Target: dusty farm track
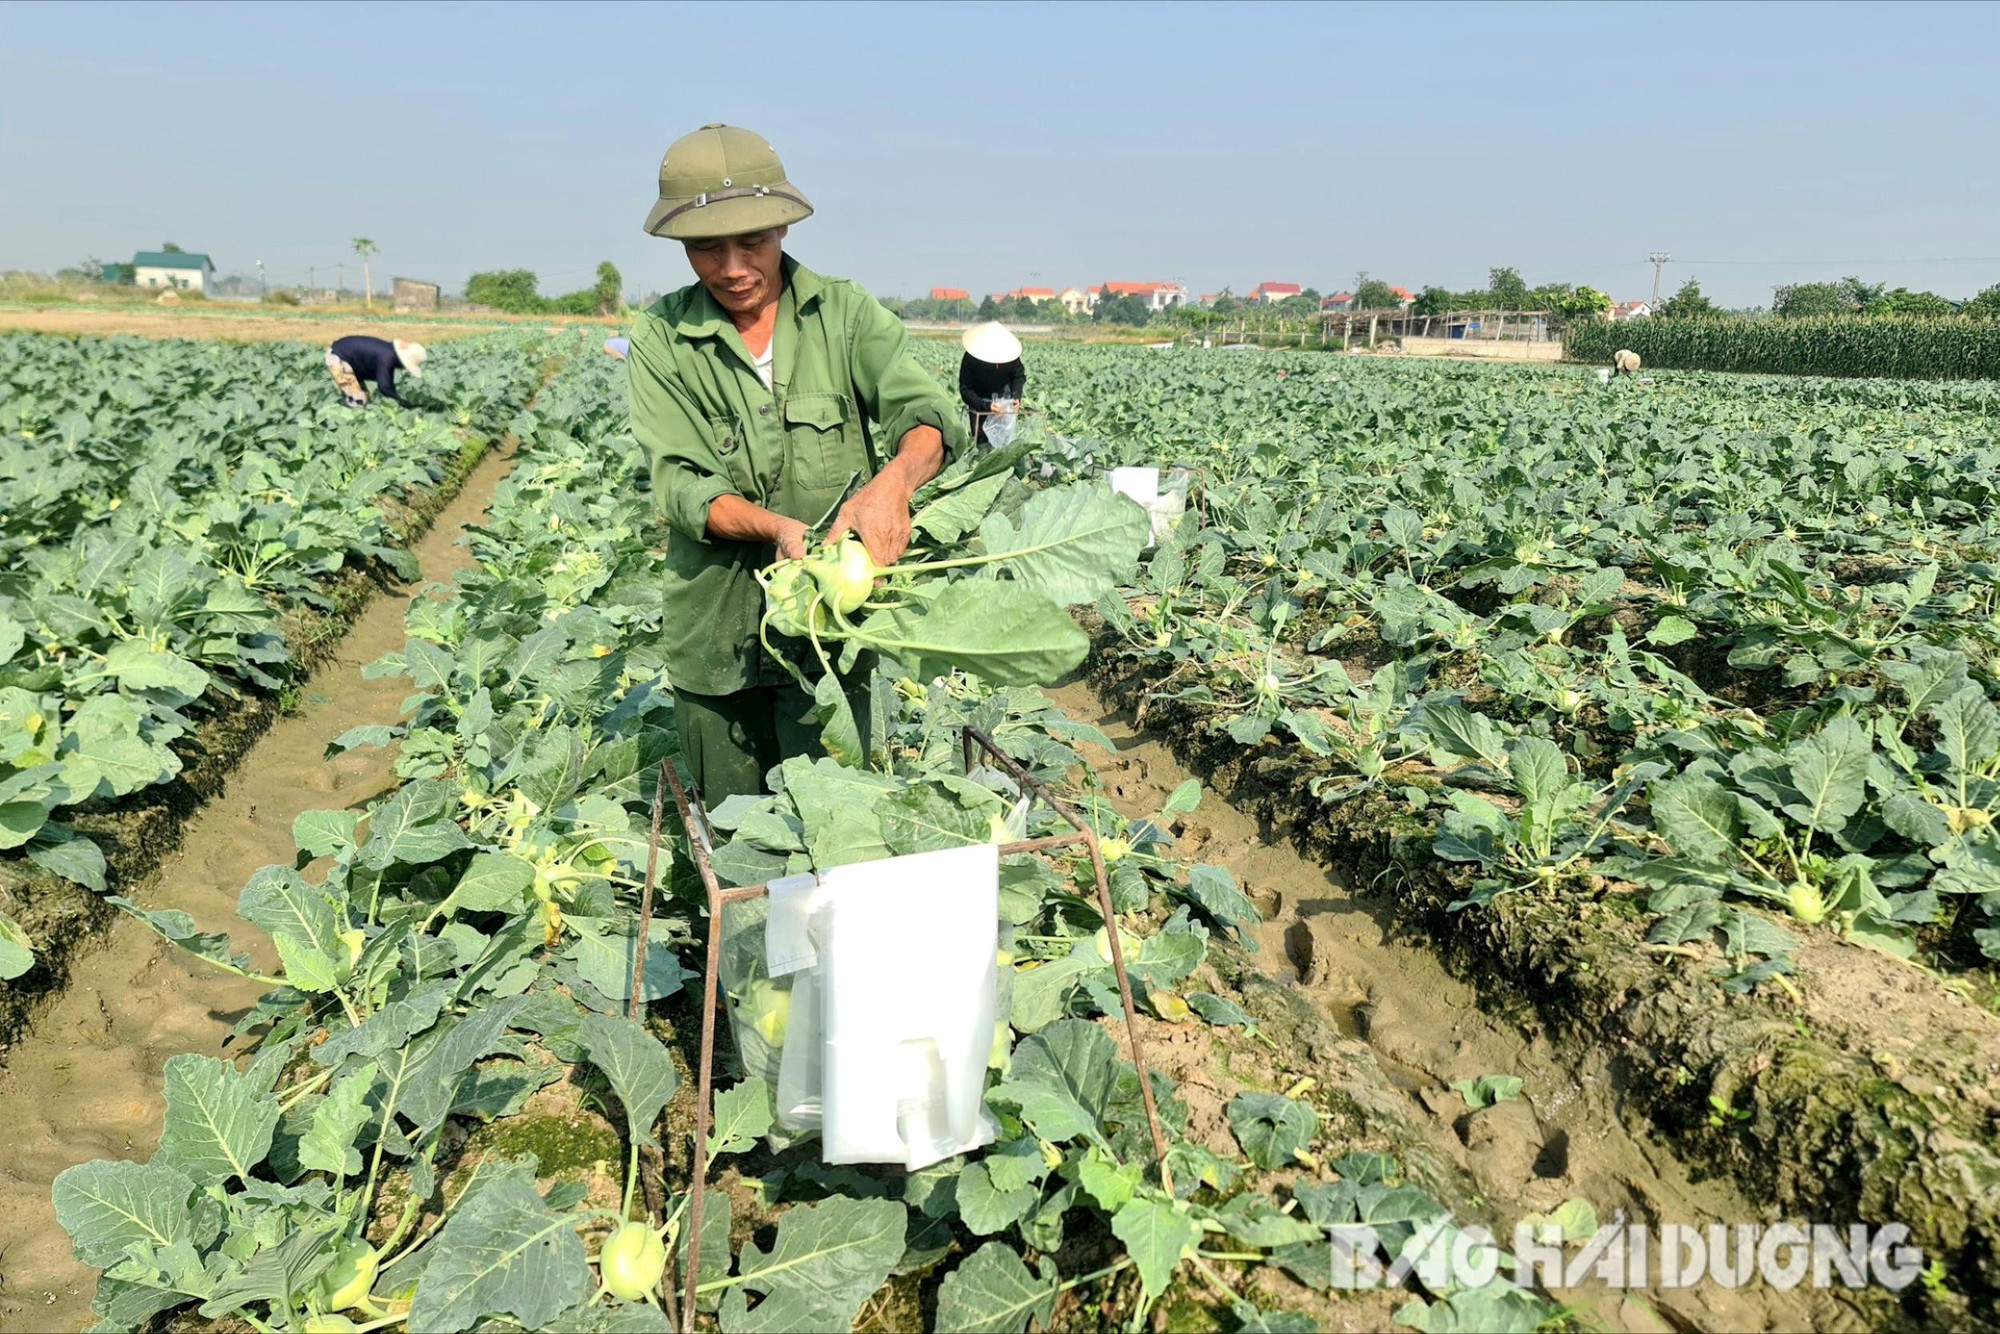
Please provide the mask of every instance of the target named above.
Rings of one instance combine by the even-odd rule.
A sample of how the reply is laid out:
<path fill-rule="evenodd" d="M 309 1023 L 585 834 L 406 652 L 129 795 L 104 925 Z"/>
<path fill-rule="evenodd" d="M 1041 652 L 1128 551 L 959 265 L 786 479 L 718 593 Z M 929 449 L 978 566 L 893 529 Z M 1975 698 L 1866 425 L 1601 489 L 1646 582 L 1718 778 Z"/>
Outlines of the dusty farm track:
<path fill-rule="evenodd" d="M 8 1051 L 0 1082 L 0 1330 L 73 1331 L 87 1326 L 96 1272 L 73 1261 L 69 1239 L 55 1221 L 50 1192 L 56 1174 L 93 1157 L 147 1157 L 160 1132 L 162 1070 L 168 1058 L 188 1051 L 216 1055 L 238 1015 L 268 988 L 218 972 L 169 946 L 134 920 L 119 918 L 105 945 L 77 961 L 68 989 L 36 1016 L 28 1036 Z M 178 852 L 168 857 L 151 883 L 126 892 L 148 907 L 187 910 L 204 931 L 235 931 L 259 967 L 277 967 L 267 937 L 241 928 L 234 908 L 240 888 L 254 871 L 289 854 L 293 819 L 308 808 L 361 807 L 395 785 L 392 749 L 359 749 L 327 762 L 325 744 L 354 725 L 397 722 L 409 682 L 400 678 L 363 679 L 361 667 L 404 643 L 404 611 L 428 582 L 445 582 L 472 561 L 459 542 L 464 526 L 481 522 L 512 457 L 495 451 L 486 456 L 414 550 L 421 568 L 418 582 L 378 597 L 363 610 L 336 651 L 307 681 L 300 712 L 280 719 L 230 774 L 225 793 L 191 816 Z"/>
<path fill-rule="evenodd" d="M 1282 836 L 1211 792 L 1181 828 L 1181 855 L 1228 866 L 1268 918 L 1244 966 L 1297 993 L 1347 1033 L 1364 1040 L 1433 1154 L 1470 1178 L 1487 1226 L 1506 1238 L 1523 1214 L 1549 1212 L 1571 1197 L 1587 1198 L 1607 1225 L 1622 1211 L 1629 1222 L 1699 1224 L 1760 1222 L 1767 1214 L 1722 1179 L 1702 1180 L 1668 1148 L 1632 1123 L 1605 1064 L 1578 1065 L 1572 1054 L 1483 1006 L 1476 989 L 1451 975 L 1429 948 L 1398 936 L 1379 906 L 1350 892 L 1337 875 L 1300 854 Z M 1550 1294 L 1585 1311 L 1589 1327 L 1609 1331 L 1843 1331 L 1873 1328 L 1892 1313 L 1852 1307 L 1836 1293 L 1703 1286 L 1622 1294 L 1597 1285 Z M 1051 693 L 1067 714 L 1100 729 L 1115 742 L 1113 753 L 1082 747 L 1115 804 L 1130 817 L 1151 814 L 1190 773 L 1163 742 L 1133 729 L 1130 718 L 1078 682 Z M 1515 1075 L 1526 1082 L 1521 1098 L 1470 1114 L 1450 1083 L 1487 1074 Z"/>

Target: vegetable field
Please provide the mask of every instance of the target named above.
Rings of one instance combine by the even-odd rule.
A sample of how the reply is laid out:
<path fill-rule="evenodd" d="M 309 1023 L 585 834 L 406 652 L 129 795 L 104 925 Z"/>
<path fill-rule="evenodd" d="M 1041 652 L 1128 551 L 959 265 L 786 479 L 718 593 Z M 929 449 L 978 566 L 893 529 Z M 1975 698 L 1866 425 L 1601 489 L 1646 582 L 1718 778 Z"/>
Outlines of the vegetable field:
<path fill-rule="evenodd" d="M 2000 1011 L 2000 683 L 2000 448 L 1987 387 L 1673 376 L 1601 387 L 1581 372 L 1122 349 L 1030 349 L 1029 420 L 1015 446 L 958 460 L 917 498 L 913 552 L 891 572 L 831 560 L 766 570 L 765 643 L 815 696 L 827 755 L 785 761 L 772 796 L 718 806 L 713 866 L 725 884 L 1068 829 L 1000 770 L 964 760 L 959 729 L 974 725 L 1088 819 L 1102 845 L 1117 921 L 1100 916 L 1088 855 L 1024 851 L 1001 864 L 1001 1007 L 986 1089 L 998 1142 L 920 1171 L 835 1167 L 773 1117 L 790 982 L 765 976 L 759 900 L 723 921 L 724 1048 L 702 1234 L 686 1226 L 705 901 L 670 808 L 645 951 L 636 930 L 659 767 L 679 746 L 658 652 L 660 526 L 623 416 L 622 371 L 588 340 L 500 336 L 441 348 L 423 385 L 447 410 L 418 419 L 331 409 L 309 353 L 0 340 L 0 468 L 11 470 L 0 634 L 17 634 L 7 671 L 10 853 L 106 892 L 123 921 L 267 990 L 216 1046 L 165 1060 L 159 1147 L 75 1164 L 51 1187 L 104 1328 L 669 1330 L 1521 1330 L 1645 1326 L 1599 1287 L 1556 1292 L 1426 1268 L 1387 1287 L 1358 1283 L 1327 1229 L 1369 1226 L 1390 1256 L 1523 1221 L 1574 1242 L 1630 1200 L 1520 1194 L 1491 1200 L 1452 1153 L 1544 1092 L 1502 1069 L 1411 1092 L 1290 986 L 1259 896 L 1230 858 L 1203 860 L 1199 830 L 1227 802 L 1265 821 L 1587 1074 L 1616 1061 L 1618 1114 L 1771 1216 L 1905 1221 L 1934 1265 L 1922 1286 L 1835 1307 L 1769 1307 L 1761 1319 L 1972 1325 L 2000 1292 Z M 390 746 L 399 786 L 375 803 L 309 812 L 241 892 L 238 922 L 201 921 L 105 872 L 79 810 L 162 781 L 216 695 L 284 690 L 288 616 L 355 562 L 399 563 L 391 495 L 436 483 L 466 441 L 506 431 L 522 446 L 453 586 L 410 604 L 404 646 L 367 670 L 409 682 L 402 723 L 355 727 L 328 754 Z M 1044 692 L 1083 676 L 1192 769 L 1138 807 L 1097 758 L 1119 744 Z M 1113 463 L 1186 467 L 1189 512 L 1155 548 L 1146 514 L 1103 482 Z M 1153 1079 L 1142 1091 L 1110 958 L 1128 961 Z M 1147 1094 L 1164 1124 L 1167 1172 L 1154 1169 Z M 701 1257 L 695 1311 L 679 1306 L 688 1254 Z M 251 964 L 250 936 L 269 938 L 279 967 Z M 942 378 L 958 352 L 919 347 Z"/>
<path fill-rule="evenodd" d="M 14 335 L 0 340 L 0 556 L 0 854 L 39 869 L 41 880 L 0 862 L 0 978 L 19 979 L 33 968 L 32 935 L 64 932 L 68 898 L 48 876 L 106 892 L 107 861 L 101 841 L 77 836 L 76 818 L 102 835 L 219 738 L 200 735 L 204 724 L 286 691 L 300 647 L 329 631 L 367 573 L 413 574 L 403 542 L 425 503 L 500 431 L 507 413 L 531 392 L 540 372 L 526 339 L 508 334 L 447 347 L 418 391 L 435 415 L 349 415 L 326 401 L 323 367 L 299 346 L 244 349 L 137 339 L 61 339 Z"/>

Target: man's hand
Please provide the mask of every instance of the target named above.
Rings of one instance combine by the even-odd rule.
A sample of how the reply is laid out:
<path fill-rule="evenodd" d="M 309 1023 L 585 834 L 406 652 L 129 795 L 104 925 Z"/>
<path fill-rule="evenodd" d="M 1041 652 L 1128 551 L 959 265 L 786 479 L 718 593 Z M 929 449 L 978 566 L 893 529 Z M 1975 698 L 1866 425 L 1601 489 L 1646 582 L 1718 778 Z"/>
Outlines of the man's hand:
<path fill-rule="evenodd" d="M 712 539 L 772 543 L 780 559 L 799 559 L 805 555 L 809 530 L 805 523 L 762 508 L 736 495 L 722 495 L 712 501 L 705 530 Z"/>
<path fill-rule="evenodd" d="M 876 566 L 887 567 L 899 560 L 909 546 L 911 531 L 910 501 L 918 489 L 937 475 L 943 466 L 943 436 L 932 426 L 916 426 L 902 437 L 896 457 L 841 508 L 829 533 L 828 544 L 835 544 L 847 531 L 857 534 Z"/>
<path fill-rule="evenodd" d="M 829 545 L 837 544 L 843 535 L 851 531 L 859 537 L 875 565 L 885 567 L 895 564 L 908 548 L 911 536 L 910 492 L 902 487 L 898 478 L 886 470 L 860 489 L 839 511 L 827 540 Z"/>
<path fill-rule="evenodd" d="M 802 521 L 781 518 L 780 525 L 773 537 L 777 555 L 780 560 L 791 560 L 802 559 L 806 554 L 809 529 Z"/>

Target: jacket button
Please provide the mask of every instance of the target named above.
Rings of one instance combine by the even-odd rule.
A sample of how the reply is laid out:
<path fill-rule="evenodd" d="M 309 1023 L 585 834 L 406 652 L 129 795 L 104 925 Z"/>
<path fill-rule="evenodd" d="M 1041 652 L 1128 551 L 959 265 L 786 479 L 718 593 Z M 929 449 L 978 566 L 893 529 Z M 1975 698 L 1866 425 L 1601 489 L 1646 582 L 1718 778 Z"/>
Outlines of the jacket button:
<path fill-rule="evenodd" d="M 772 410 L 771 405 L 762 405 L 759 409 L 760 416 L 768 417 Z"/>

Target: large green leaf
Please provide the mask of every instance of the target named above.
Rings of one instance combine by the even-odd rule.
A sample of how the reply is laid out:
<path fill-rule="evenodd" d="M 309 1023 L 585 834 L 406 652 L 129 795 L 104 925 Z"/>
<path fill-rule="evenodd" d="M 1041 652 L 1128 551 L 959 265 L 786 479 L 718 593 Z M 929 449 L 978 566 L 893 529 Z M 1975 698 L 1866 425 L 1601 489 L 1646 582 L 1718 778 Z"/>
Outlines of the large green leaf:
<path fill-rule="evenodd" d="M 1318 1114 L 1308 1103 L 1280 1095 L 1247 1092 L 1236 1095 L 1225 1108 L 1232 1129 L 1251 1161 L 1259 1167 L 1271 1169 L 1292 1165 L 1296 1152 L 1305 1148 L 1311 1143 L 1318 1130 Z"/>
<path fill-rule="evenodd" d="M 770 1131 L 774 1123 L 769 1087 L 762 1079 L 750 1078 L 717 1093 L 709 1149 L 711 1155 L 742 1152 L 751 1148 Z"/>
<path fill-rule="evenodd" d="M 326 1171 L 338 1177 L 356 1175 L 361 1169 L 361 1155 L 353 1146 L 360 1129 L 371 1118 L 367 1097 L 379 1073 L 377 1064 L 371 1062 L 344 1076 L 332 1085 L 326 1098 L 314 1109 L 310 1128 L 300 1143 L 298 1157 L 301 1167 Z"/>
<path fill-rule="evenodd" d="M 1011 580 L 1063 606 L 1089 603 L 1134 575 L 1141 552 L 1150 535 L 1150 520 L 1144 508 L 1103 484 L 1076 484 L 1037 492 L 1012 519 L 1000 514 L 988 515 L 978 533 L 988 558 L 1001 558 Z"/>
<path fill-rule="evenodd" d="M 369 819 L 369 835 L 358 856 L 362 864 L 373 870 L 384 870 L 397 863 L 420 865 L 435 861 L 467 845 L 466 837 L 450 816 L 455 806 L 455 790 L 447 784 L 428 779 L 417 779 L 406 784 L 372 813 Z"/>
<path fill-rule="evenodd" d="M 998 1241 L 988 1243 L 973 1253 L 944 1279 L 938 1291 L 936 1329 L 940 1334 L 1022 1334 L 1031 1319 L 1048 1328 L 1058 1287 L 1058 1277 L 1051 1263 L 1043 1260 L 1041 1275 L 1032 1274 L 1012 1248 Z"/>
<path fill-rule="evenodd" d="M 1163 1295 L 1181 1258 L 1193 1248 L 1201 1235 L 1201 1226 L 1181 1205 L 1151 1195 L 1129 1200 L 1112 1218 L 1111 1231 L 1126 1247 L 1139 1270 L 1144 1291 L 1150 1300 Z"/>
<path fill-rule="evenodd" d="M 1725 864 L 1733 860 L 1743 828 L 1736 797 L 1711 778 L 1695 774 L 1686 774 L 1654 784 L 1649 799 L 1654 822 L 1662 835 L 1678 855 L 1699 862 Z"/>
<path fill-rule="evenodd" d="M 591 1062 L 605 1075 L 625 1112 L 628 1143 L 653 1143 L 652 1128 L 678 1085 L 678 1077 L 666 1048 L 641 1026 L 625 1018 L 592 1014 L 584 1017 L 579 1036 Z"/>
<path fill-rule="evenodd" d="M 122 696 L 98 695 L 85 702 L 71 718 L 57 759 L 62 765 L 62 780 L 76 802 L 95 796 L 123 796 L 170 779 L 180 771 L 180 761 L 167 746 L 149 741 L 143 733 L 145 711 L 139 702 Z"/>
<path fill-rule="evenodd" d="M 55 1179 L 52 1194 L 58 1222 L 73 1238 L 77 1258 L 83 1263 L 105 1268 L 118 1262 L 134 1244 L 157 1250 L 181 1242 L 201 1247 L 214 1237 L 219 1220 L 214 1211 L 190 1206 L 197 1187 L 187 1175 L 173 1166 L 122 1161 L 92 1161 L 68 1168 Z"/>
<path fill-rule="evenodd" d="M 550 1328 L 553 1318 L 588 1295 L 594 1283 L 574 1217 L 551 1210 L 528 1181 L 509 1177 L 485 1186 L 454 1212 L 431 1248 L 410 1307 L 408 1325 L 411 1330 L 470 1330 L 488 1316 L 510 1316 L 529 1330 Z"/>
<path fill-rule="evenodd" d="M 399 1107 L 422 1135 L 440 1126 L 458 1100 L 460 1086 L 474 1063 L 496 1050 L 508 1025 L 524 1002 L 517 996 L 483 1006 L 455 1024 L 430 1031 L 416 1047 L 403 1049 L 409 1060 L 396 1064 L 384 1060 L 384 1070 L 399 1086 Z"/>
<path fill-rule="evenodd" d="M 1860 808 L 1865 796 L 1868 765 L 1872 749 L 1870 735 L 1848 716 L 1835 719 L 1814 736 L 1796 744 L 1788 753 L 1792 781 L 1802 800 L 1784 804 L 1784 812 L 1808 828 L 1831 833 L 1839 832 Z"/>
<path fill-rule="evenodd" d="M 104 671 L 116 679 L 121 687 L 133 690 L 157 689 L 166 691 L 190 701 L 200 697 L 209 688 L 209 674 L 197 665 L 168 650 L 156 649 L 146 642 L 128 639 L 112 647 L 105 656 Z"/>
<path fill-rule="evenodd" d="M 288 938 L 331 959 L 345 956 L 346 947 L 339 937 L 345 927 L 344 912 L 324 887 L 309 884 L 291 867 L 275 865 L 262 868 L 247 882 L 238 899 L 238 914 L 276 939 Z"/>
<path fill-rule="evenodd" d="M 578 934 L 570 953 L 584 979 L 612 1001 L 629 1001 L 633 988 L 633 962 L 637 945 L 636 935 L 621 934 L 607 921 L 573 915 L 565 920 Z M 647 1004 L 679 993 L 688 975 L 669 942 L 655 936 L 648 944 L 642 999 Z"/>
<path fill-rule="evenodd" d="M 881 1286 L 904 1251 L 908 1214 L 900 1201 L 835 1197 L 814 1204 L 794 1205 L 780 1217 L 774 1242 L 768 1253 L 748 1243 L 739 1258 L 737 1284 L 729 1289 L 719 1311 L 724 1334 L 793 1334 L 798 1331 L 847 1331 L 861 1307 Z M 749 1308 L 745 1291 L 764 1294 L 756 1308 Z"/>
<path fill-rule="evenodd" d="M 195 1054 L 183 1054 L 170 1058 L 164 1067 L 166 1109 L 158 1160 L 181 1170 L 200 1185 L 222 1183 L 233 1177 L 245 1183 L 269 1152 L 281 1109 L 263 1086 L 225 1060 Z"/>
<path fill-rule="evenodd" d="M 1064 1019 L 1022 1040 L 1015 1048 L 1007 1077 L 989 1095 L 1020 1107 L 1022 1119 L 1043 1139 L 1057 1144 L 1082 1136 L 1103 1143 L 1109 1135 L 1104 1121 L 1122 1066 L 1111 1038 L 1098 1024 L 1078 1019 Z"/>
<path fill-rule="evenodd" d="M 973 673 L 991 685 L 1051 685 L 1080 665 L 1088 648 L 1088 638 L 1066 610 L 1037 589 L 1025 585 L 982 579 L 967 579 L 946 585 L 922 603 L 870 616 L 858 632 L 865 642 L 898 659 L 920 679 L 957 669 Z"/>
<path fill-rule="evenodd" d="M 1013 1185 L 1010 1189 L 1002 1189 L 993 1182 L 987 1162 L 981 1161 L 967 1165 L 959 1179 L 956 1195 L 959 1215 L 968 1230 L 978 1237 L 1003 1233 L 1024 1217 L 1041 1197 L 1040 1185 L 1033 1183 Z"/>

